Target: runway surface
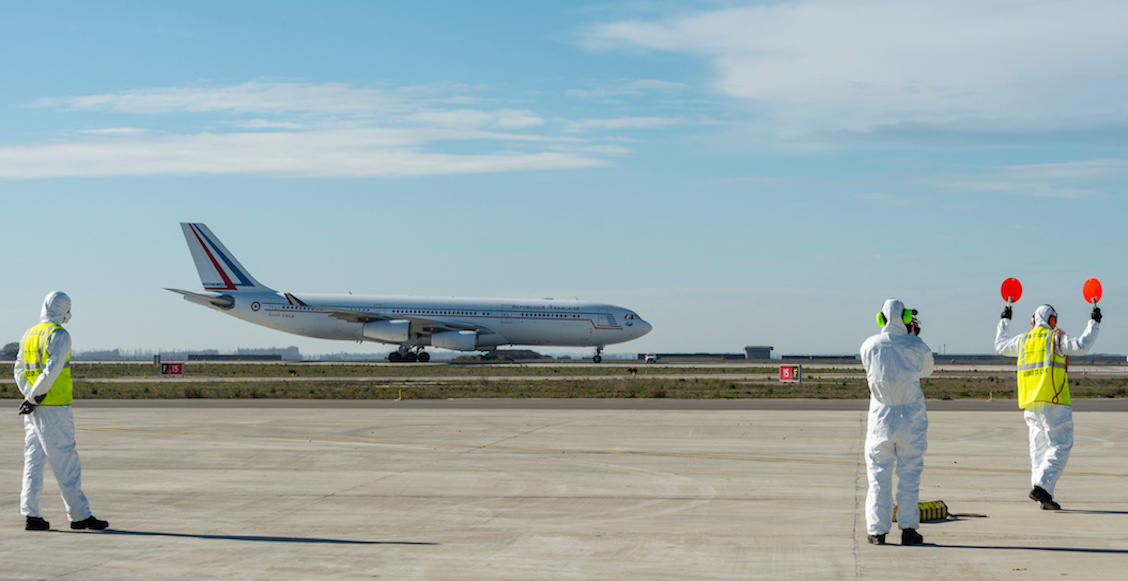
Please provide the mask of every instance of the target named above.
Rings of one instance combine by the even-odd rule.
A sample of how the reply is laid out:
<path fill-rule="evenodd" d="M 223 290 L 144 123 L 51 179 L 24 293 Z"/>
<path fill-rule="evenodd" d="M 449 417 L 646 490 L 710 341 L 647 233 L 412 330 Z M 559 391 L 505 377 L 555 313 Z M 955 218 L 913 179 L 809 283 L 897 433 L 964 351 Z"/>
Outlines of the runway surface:
<path fill-rule="evenodd" d="M 1128 552 L 1128 417 L 1118 399 L 1076 414 L 1076 447 L 1057 493 L 1065 511 L 1045 512 L 1030 500 L 1026 428 L 1013 402 L 930 402 L 930 436 L 921 500 L 944 500 L 954 513 L 987 514 L 922 525 L 926 547 L 872 546 L 865 542 L 864 400 L 766 403 L 593 400 L 487 400 L 423 402 L 305 402 L 264 400 L 80 401 L 74 406 L 85 488 L 95 514 L 110 521 L 112 531 L 70 532 L 53 482 L 49 478 L 43 506 L 54 531 L 24 532 L 18 507 L 23 435 L 13 400 L 6 400 L 12 413 L 0 425 L 6 452 L 0 455 L 0 501 L 7 511 L 0 529 L 1 579 L 918 579 L 1003 579 L 1120 578 Z"/>

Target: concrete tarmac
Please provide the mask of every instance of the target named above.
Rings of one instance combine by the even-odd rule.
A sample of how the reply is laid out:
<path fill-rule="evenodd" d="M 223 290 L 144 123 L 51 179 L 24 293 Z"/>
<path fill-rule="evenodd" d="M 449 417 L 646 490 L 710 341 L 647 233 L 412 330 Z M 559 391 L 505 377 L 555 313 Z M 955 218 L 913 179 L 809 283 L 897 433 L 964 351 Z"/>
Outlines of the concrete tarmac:
<path fill-rule="evenodd" d="M 1 579 L 123 580 L 346 579 L 554 580 L 815 579 L 1122 579 L 1128 558 L 1128 411 L 1076 411 L 1076 447 L 1056 493 L 1064 511 L 1043 511 L 1025 496 L 1030 489 L 1026 427 L 1013 402 L 995 402 L 977 411 L 958 411 L 942 402 L 930 402 L 930 428 L 921 499 L 945 501 L 952 513 L 984 514 L 921 525 L 927 546 L 901 548 L 895 531 L 886 547 L 866 544 L 864 508 L 866 477 L 862 456 L 866 412 L 860 402 L 703 409 L 688 402 L 574 402 L 567 400 L 444 402 L 80 401 L 74 407 L 85 491 L 96 516 L 111 521 L 105 532 L 70 531 L 54 481 L 48 476 L 43 509 L 54 530 L 26 533 L 18 511 L 23 431 L 14 400 L 3 400 L 10 412 L 0 423 L 0 507 Z"/>

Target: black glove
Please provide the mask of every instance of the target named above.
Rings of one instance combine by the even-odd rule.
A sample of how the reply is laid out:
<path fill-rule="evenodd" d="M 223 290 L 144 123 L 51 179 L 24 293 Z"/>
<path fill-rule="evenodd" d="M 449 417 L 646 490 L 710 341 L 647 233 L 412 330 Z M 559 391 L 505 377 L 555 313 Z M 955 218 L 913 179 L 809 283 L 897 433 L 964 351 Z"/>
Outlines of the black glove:
<path fill-rule="evenodd" d="M 1091 313 L 1091 319 L 1099 324 L 1103 317 L 1099 307 L 1094 307 Z"/>
<path fill-rule="evenodd" d="M 34 412 L 37 406 L 33 403 L 25 399 L 20 403 L 18 415 L 25 415 Z"/>
<path fill-rule="evenodd" d="M 1001 319 L 1012 319 L 1012 307 L 1008 304 L 1004 309 L 1001 315 Z"/>

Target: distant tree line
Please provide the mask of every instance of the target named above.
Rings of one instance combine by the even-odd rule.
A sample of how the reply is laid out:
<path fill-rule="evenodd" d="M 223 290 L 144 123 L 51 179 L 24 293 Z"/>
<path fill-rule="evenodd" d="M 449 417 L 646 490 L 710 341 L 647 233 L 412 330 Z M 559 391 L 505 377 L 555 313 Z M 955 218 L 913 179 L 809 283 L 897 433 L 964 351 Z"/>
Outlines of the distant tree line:
<path fill-rule="evenodd" d="M 228 353 L 223 353 L 216 349 L 186 350 L 161 350 L 127 349 L 92 350 L 73 352 L 72 360 L 83 361 L 151 361 L 154 357 L 159 355 L 162 360 L 187 360 L 189 354 L 198 355 L 218 355 L 222 354 L 243 355 L 281 355 L 283 360 L 301 360 L 300 350 L 295 346 L 283 348 L 263 348 L 259 349 L 245 348 L 240 348 Z"/>
<path fill-rule="evenodd" d="M 183 361 L 188 359 L 188 355 L 280 355 L 283 360 L 299 361 L 304 359 L 298 347 L 289 347 L 257 348 L 239 348 L 233 351 L 222 352 L 216 349 L 182 350 L 113 349 L 75 351 L 72 355 L 72 359 L 78 361 L 152 361 L 154 357 L 159 355 L 163 361 Z M 340 352 L 331 354 L 309 355 L 305 359 L 331 361 L 368 360 L 385 358 L 386 353 L 357 353 Z M 16 361 L 19 349 L 19 342 L 11 342 L 0 347 L 0 361 Z"/>
<path fill-rule="evenodd" d="M 280 355 L 283 360 L 293 361 L 308 360 L 335 361 L 351 361 L 383 359 L 387 353 L 354 353 L 342 352 L 308 356 L 303 358 L 298 347 L 292 346 L 281 348 L 239 348 L 233 351 L 223 352 L 216 349 L 180 350 L 113 349 L 78 351 L 71 354 L 74 361 L 152 361 L 155 355 L 166 361 L 186 361 L 190 355 Z M 503 361 L 524 360 L 550 360 L 554 357 L 529 350 L 515 349 L 517 350 L 499 350 L 485 354 L 478 353 L 464 354 L 436 351 L 431 354 L 437 360 L 453 360 L 459 362 L 499 360 Z M 19 342 L 11 342 L 0 348 L 0 361 L 15 361 L 19 350 Z M 568 360 L 570 356 L 565 355 L 556 358 Z"/>

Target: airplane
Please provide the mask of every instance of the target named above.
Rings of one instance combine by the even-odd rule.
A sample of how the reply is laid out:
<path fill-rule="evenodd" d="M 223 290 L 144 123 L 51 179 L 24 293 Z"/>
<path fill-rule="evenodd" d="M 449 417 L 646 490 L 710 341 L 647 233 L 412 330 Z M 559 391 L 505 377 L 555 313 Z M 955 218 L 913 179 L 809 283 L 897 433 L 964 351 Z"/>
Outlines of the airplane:
<path fill-rule="evenodd" d="M 512 345 L 567 347 L 595 347 L 593 362 L 601 363 L 604 346 L 633 340 L 649 333 L 653 327 L 631 310 L 610 304 L 578 300 L 481 298 L 451 298 L 279 292 L 258 282 L 241 264 L 204 223 L 180 223 L 205 292 L 165 288 L 192 302 L 255 324 L 302 336 L 335 340 L 369 341 L 399 346 L 387 356 L 390 362 L 428 362 L 431 354 L 423 350 L 426 346 L 464 352 L 494 352 L 499 346 Z"/>

